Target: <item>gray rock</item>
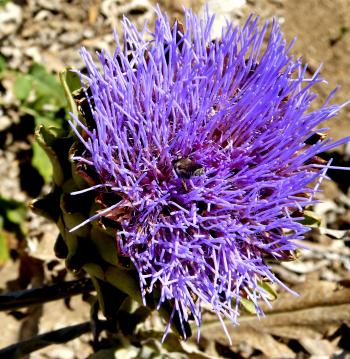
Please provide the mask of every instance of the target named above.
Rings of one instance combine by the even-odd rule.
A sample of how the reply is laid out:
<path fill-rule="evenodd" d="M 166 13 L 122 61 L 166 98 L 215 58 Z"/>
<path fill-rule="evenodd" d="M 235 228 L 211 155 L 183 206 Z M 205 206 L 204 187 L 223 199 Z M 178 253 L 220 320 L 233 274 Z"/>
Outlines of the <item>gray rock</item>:
<path fill-rule="evenodd" d="M 7 36 L 11 34 L 16 32 L 16 31 L 19 27 L 22 21 L 22 12 L 21 7 L 11 2 L 8 2 L 2 9 L 1 7 L 0 16 L 0 40 L 2 36 Z"/>
<path fill-rule="evenodd" d="M 65 32 L 59 36 L 59 41 L 63 44 L 69 46 L 75 45 L 76 44 L 81 41 L 82 37 L 83 36 L 81 32 Z"/>

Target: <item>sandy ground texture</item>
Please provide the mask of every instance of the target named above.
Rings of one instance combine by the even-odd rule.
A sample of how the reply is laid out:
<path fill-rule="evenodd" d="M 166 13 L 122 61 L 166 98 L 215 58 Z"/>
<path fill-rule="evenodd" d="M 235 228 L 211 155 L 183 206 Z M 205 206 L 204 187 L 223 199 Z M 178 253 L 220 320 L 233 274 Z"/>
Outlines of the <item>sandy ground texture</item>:
<path fill-rule="evenodd" d="M 322 228 L 313 231 L 305 241 L 311 249 L 302 253 L 302 260 L 274 267 L 274 271 L 288 284 L 301 294 L 298 299 L 283 291 L 266 318 L 260 321 L 247 317 L 243 318 L 239 327 L 230 329 L 234 345 L 230 347 L 216 320 L 203 331 L 199 348 L 210 358 L 341 358 L 350 357 L 350 248 L 349 244 L 350 216 L 349 177 L 342 173 L 329 173 L 336 181 L 324 183 L 323 203 L 316 206 L 315 211 L 322 219 Z M 141 26 L 145 20 L 152 22 L 154 18 L 153 3 L 143 0 L 60 0 L 17 0 L 0 7 L 0 51 L 10 69 L 25 72 L 35 61 L 56 74 L 67 66 L 80 68 L 82 64 L 79 55 L 79 48 L 84 45 L 90 50 L 113 49 L 113 35 L 110 28 L 120 29 L 120 21 L 124 13 Z M 310 77 L 322 62 L 322 75 L 329 83 L 318 86 L 319 97 L 314 105 L 322 103 L 333 88 L 340 87 L 332 101 L 342 104 L 350 98 L 350 0 L 343 0 L 208 0 L 209 7 L 218 14 L 218 22 L 225 17 L 242 24 L 249 14 L 257 14 L 262 20 L 275 18 L 279 22 L 288 41 L 298 37 L 293 52 L 308 64 Z M 22 138 L 11 131 L 22 121 L 12 91 L 13 79 L 7 78 L 1 82 L 0 133 L 4 137 L 0 150 L 0 195 L 20 201 L 29 201 L 32 197 L 23 187 L 21 180 L 21 164 L 18 153 L 31 147 L 32 135 Z M 0 312 L 0 348 L 37 333 L 41 333 L 90 320 L 90 306 L 78 297 L 74 297 L 68 308 L 63 301 L 58 301 L 14 315 Z M 30 268 L 35 268 L 30 286 L 41 286 L 64 271 L 64 264 L 58 260 L 51 270 L 47 265 L 55 260 L 52 247 L 58 232 L 54 225 L 29 213 L 24 223 L 27 234 L 19 246 L 16 238 L 10 238 L 11 246 L 30 259 Z M 86 358 L 92 353 L 89 333 L 64 345 L 53 345 L 30 355 L 32 359 L 63 359 Z M 8 260 L 0 269 L 0 288 L 3 292 L 19 288 L 19 261 Z M 350 135 L 350 105 L 329 123 L 331 137 L 337 139 Z M 172 1 L 162 0 L 159 5 L 174 18 L 181 15 L 182 4 L 202 12 L 203 4 L 195 0 Z M 350 146 L 342 146 L 334 155 L 337 163 L 349 166 Z M 171 358 L 201 358 L 189 352 L 198 345 L 190 341 L 181 354 Z M 116 358 L 139 358 L 137 351 L 117 353 Z M 115 357 L 109 352 L 104 358 Z M 207 321 L 214 320 L 208 315 Z"/>

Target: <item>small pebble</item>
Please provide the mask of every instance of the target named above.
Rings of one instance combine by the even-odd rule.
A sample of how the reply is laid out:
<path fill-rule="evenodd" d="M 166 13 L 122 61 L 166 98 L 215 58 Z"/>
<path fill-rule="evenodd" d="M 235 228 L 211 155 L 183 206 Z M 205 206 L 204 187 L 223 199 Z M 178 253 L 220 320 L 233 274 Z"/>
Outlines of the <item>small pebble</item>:
<path fill-rule="evenodd" d="M 21 7 L 11 2 L 8 2 L 4 7 L 0 8 L 0 40 L 2 36 L 7 36 L 13 33 L 17 30 L 20 25 L 22 21 L 22 12 Z"/>
<path fill-rule="evenodd" d="M 56 348 L 52 348 L 49 352 L 50 358 L 55 359 L 74 359 L 75 357 L 75 355 L 71 348 L 66 348 L 62 347 L 58 347 Z"/>

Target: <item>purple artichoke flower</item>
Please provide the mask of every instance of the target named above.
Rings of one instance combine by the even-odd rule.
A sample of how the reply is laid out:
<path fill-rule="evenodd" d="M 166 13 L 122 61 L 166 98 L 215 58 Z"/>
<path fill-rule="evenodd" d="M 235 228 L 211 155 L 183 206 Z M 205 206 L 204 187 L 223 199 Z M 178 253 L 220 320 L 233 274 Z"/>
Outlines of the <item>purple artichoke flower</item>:
<path fill-rule="evenodd" d="M 199 329 L 203 305 L 212 309 L 222 321 L 224 317 L 237 324 L 241 300 L 245 299 L 253 303 L 258 314 L 263 314 L 259 306 L 260 300 L 268 302 L 268 294 L 261 284 L 266 281 L 283 285 L 273 274 L 268 264 L 268 259 L 289 260 L 308 228 L 302 222 L 304 208 L 314 202 L 314 195 L 327 167 L 316 155 L 347 141 L 331 142 L 325 139 L 324 130 L 315 128 L 322 122 L 336 115 L 342 106 L 325 104 L 313 112 L 308 108 L 316 97 L 311 88 L 321 81 L 318 71 L 310 78 L 306 78 L 306 66 L 293 57 L 276 22 L 259 27 L 258 20 L 251 17 L 242 28 L 227 24 L 220 39 L 211 39 L 211 30 L 214 18 L 208 15 L 201 19 L 186 10 L 184 25 L 177 21 L 172 27 L 166 17 L 158 10 L 154 34 L 145 27 L 140 33 L 128 19 L 124 19 L 124 48 L 117 38 L 114 55 L 103 52 L 98 54 L 100 64 L 96 65 L 85 48 L 80 51 L 87 68 L 87 75 L 80 74 L 90 104 L 91 118 L 85 123 L 75 117 L 72 126 L 85 149 L 72 160 L 85 167 L 95 180 L 91 188 L 99 193 L 101 210 L 73 230 L 99 217 L 106 217 L 115 223 L 118 255 L 129 258 L 138 272 L 142 296 L 145 302 L 147 295 L 155 290 L 159 292 L 159 307 L 166 301 L 172 302 L 173 310 L 170 321 L 176 312 L 183 324 L 194 319 Z M 104 201 L 105 196 L 113 194 L 115 201 Z"/>

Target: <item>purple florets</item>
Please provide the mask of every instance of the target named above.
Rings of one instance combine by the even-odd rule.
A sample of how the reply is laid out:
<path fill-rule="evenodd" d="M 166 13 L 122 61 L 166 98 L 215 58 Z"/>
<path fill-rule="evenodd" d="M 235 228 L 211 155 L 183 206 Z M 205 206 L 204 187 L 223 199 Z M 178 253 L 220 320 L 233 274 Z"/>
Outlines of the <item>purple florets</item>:
<path fill-rule="evenodd" d="M 93 123 L 84 124 L 75 117 L 78 129 L 74 129 L 85 147 L 81 155 L 73 157 L 77 162 L 83 163 L 96 174 L 96 191 L 114 193 L 118 199 L 93 217 L 106 216 L 117 224 L 116 238 L 120 255 L 130 258 L 139 274 L 142 297 L 157 289 L 160 295 L 159 305 L 169 299 L 183 323 L 193 318 L 200 327 L 202 304 L 214 310 L 222 321 L 222 315 L 236 324 L 242 297 L 253 302 L 259 314 L 259 300 L 268 301 L 268 294 L 261 285 L 262 281 L 279 282 L 270 270 L 267 259 L 285 260 L 291 257 L 308 228 L 301 223 L 303 209 L 312 203 L 316 181 L 325 174 L 316 155 L 343 142 L 331 143 L 315 131 L 317 125 L 335 115 L 341 106 L 324 104 L 319 110 L 310 111 L 309 107 L 315 96 L 310 90 L 313 85 L 321 81 L 317 73 L 311 78 L 305 78 L 306 68 L 289 54 L 289 49 L 276 23 L 259 28 L 257 19 L 250 18 L 242 28 L 229 25 L 223 29 L 221 39 L 211 39 L 212 17 L 198 18 L 189 11 L 185 11 L 185 25 L 177 22 L 171 27 L 167 18 L 158 11 L 155 32 L 150 35 L 145 28 L 141 33 L 128 20 L 124 20 L 124 49 L 118 42 L 113 57 L 104 52 L 99 54 L 101 72 L 85 48 L 80 51 L 88 69 L 82 79 L 88 91 Z"/>

